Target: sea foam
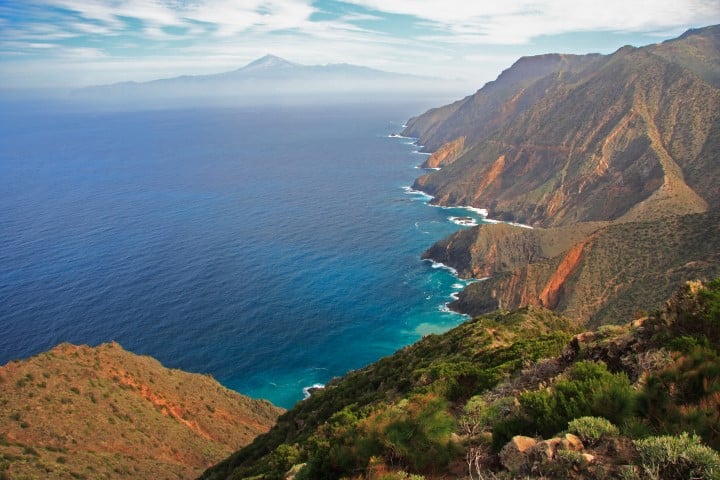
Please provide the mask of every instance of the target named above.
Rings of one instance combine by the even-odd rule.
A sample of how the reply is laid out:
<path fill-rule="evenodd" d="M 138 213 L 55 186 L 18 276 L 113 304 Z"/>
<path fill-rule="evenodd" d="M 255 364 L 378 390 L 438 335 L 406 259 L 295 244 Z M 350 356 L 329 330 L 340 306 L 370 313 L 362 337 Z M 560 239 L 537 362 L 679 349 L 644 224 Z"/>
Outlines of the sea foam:
<path fill-rule="evenodd" d="M 306 399 L 310 398 L 311 394 L 310 390 L 320 389 L 324 389 L 326 385 L 317 383 L 310 386 L 303 387 L 302 391 L 303 393 L 304 399 Z"/>
<path fill-rule="evenodd" d="M 457 272 L 458 273 L 456 269 L 441 262 L 438 262 L 434 260 L 430 259 L 424 259 L 424 261 L 429 262 L 431 263 L 431 267 L 434 269 L 444 269 L 449 271 L 452 275 L 457 276 Z"/>

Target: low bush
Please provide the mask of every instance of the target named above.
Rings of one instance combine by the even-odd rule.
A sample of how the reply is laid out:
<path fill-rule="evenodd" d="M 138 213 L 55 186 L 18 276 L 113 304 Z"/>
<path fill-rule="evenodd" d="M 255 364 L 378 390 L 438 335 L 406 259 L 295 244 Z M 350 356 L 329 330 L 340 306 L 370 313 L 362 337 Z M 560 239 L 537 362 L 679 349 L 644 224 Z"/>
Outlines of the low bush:
<path fill-rule="evenodd" d="M 697 479 L 720 480 L 720 454 L 702 443 L 700 437 L 684 433 L 678 436 L 665 436 L 651 437 L 633 442 L 638 452 L 641 466 L 650 474 L 666 480 L 676 480 Z"/>
<path fill-rule="evenodd" d="M 619 435 L 619 429 L 605 418 L 597 417 L 590 417 L 588 416 L 575 419 L 569 422 L 568 427 L 568 431 L 578 436 L 585 445 L 592 446 L 597 444 L 603 439 L 615 437 Z"/>
<path fill-rule="evenodd" d="M 608 371 L 604 364 L 588 361 L 583 361 L 575 364 L 564 379 L 557 382 L 552 389 L 529 392 L 520 396 L 520 413 L 514 417 L 498 423 L 493 431 L 493 445 L 497 447 L 503 445 L 514 435 L 521 434 L 535 436 L 549 437 L 565 428 L 569 421 L 582 417 L 589 416 L 603 417 L 616 424 L 621 424 L 634 414 L 637 395 L 625 373 L 614 374 Z"/>

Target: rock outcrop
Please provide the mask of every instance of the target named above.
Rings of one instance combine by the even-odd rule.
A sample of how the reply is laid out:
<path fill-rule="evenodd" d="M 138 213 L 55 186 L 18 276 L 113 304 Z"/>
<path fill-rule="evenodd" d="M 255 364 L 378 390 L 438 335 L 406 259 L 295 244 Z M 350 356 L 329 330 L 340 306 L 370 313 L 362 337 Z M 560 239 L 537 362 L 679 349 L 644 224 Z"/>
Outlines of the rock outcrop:
<path fill-rule="evenodd" d="M 543 230 L 529 230 L 511 226 L 483 225 L 465 230 L 437 244 L 426 253 L 428 257 L 454 267 L 464 275 L 491 278 L 470 284 L 450 307 L 473 316 L 499 309 L 512 309 L 527 305 L 543 306 L 557 310 L 575 321 L 593 326 L 619 322 L 640 310 L 654 310 L 688 278 L 711 279 L 720 274 L 720 212 L 714 212 L 683 216 L 648 222 L 632 222 L 607 225 L 595 224 L 579 224 L 574 232 L 572 227 Z M 550 248 L 542 249 L 547 244 L 554 245 L 556 250 L 569 244 L 564 251 L 557 253 Z"/>
<path fill-rule="evenodd" d="M 441 168 L 454 162 L 459 158 L 463 151 L 465 141 L 465 137 L 460 137 L 450 142 L 445 144 L 441 148 L 434 152 L 432 154 L 422 165 L 423 168 Z"/>

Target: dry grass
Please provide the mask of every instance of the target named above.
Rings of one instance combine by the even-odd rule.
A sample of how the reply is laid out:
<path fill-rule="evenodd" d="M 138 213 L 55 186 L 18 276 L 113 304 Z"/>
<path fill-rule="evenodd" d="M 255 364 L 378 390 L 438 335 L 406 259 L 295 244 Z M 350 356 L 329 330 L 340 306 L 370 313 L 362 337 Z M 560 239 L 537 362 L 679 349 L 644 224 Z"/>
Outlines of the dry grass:
<path fill-rule="evenodd" d="M 269 429 L 281 411 L 266 402 L 251 400 L 223 387 L 210 377 L 165 368 L 154 359 L 126 352 L 115 342 L 94 348 L 64 344 L 25 361 L 11 362 L 0 368 L 0 433 L 0 468 L 8 478 L 55 478 L 59 479 L 96 478 L 178 479 L 191 478 Z"/>

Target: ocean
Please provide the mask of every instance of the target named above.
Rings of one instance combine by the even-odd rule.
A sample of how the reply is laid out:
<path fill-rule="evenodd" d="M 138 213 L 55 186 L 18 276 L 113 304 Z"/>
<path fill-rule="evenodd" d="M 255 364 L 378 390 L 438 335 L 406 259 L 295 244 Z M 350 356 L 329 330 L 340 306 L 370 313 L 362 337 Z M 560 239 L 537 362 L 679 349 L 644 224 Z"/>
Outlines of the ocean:
<path fill-rule="evenodd" d="M 169 367 L 210 374 L 227 387 L 287 408 L 303 398 L 305 389 L 372 362 L 428 334 L 449 329 L 465 318 L 446 309 L 446 302 L 466 284 L 447 270 L 419 258 L 433 242 L 459 229 L 457 217 L 481 218 L 477 212 L 428 206 L 427 197 L 407 188 L 423 171 L 416 166 L 424 160 L 411 139 L 390 136 L 401 130 L 404 120 L 432 105 L 389 105 L 189 109 L 128 112 L 65 111 L 15 107 L 0 112 L 0 364 L 42 352 L 63 341 L 93 345 L 114 340 L 135 353 L 152 355 Z"/>

